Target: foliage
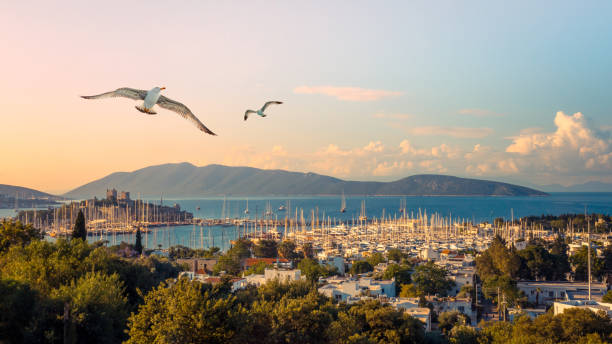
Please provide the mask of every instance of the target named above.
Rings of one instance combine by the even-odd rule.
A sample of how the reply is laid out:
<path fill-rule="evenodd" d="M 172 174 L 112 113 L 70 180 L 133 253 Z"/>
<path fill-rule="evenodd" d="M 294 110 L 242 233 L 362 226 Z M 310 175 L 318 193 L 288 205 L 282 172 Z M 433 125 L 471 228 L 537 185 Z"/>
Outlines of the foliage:
<path fill-rule="evenodd" d="M 76 281 L 72 281 L 69 285 L 64 285 L 54 291 L 51 295 L 63 303 L 68 305 L 71 327 L 70 336 L 79 342 L 96 343 L 115 343 L 125 335 L 123 330 L 128 316 L 127 305 L 127 299 L 124 295 L 124 286 L 117 274 L 108 275 L 100 273 L 88 273 Z"/>
<path fill-rule="evenodd" d="M 427 262 L 416 267 L 415 271 L 411 276 L 418 291 L 426 295 L 433 295 L 437 294 L 442 296 L 446 296 L 449 290 L 453 288 L 455 282 L 447 278 L 448 271 L 445 268 L 436 266 L 433 262 Z"/>
<path fill-rule="evenodd" d="M 300 269 L 301 273 L 306 276 L 309 281 L 313 282 L 317 282 L 320 277 L 326 277 L 332 275 L 337 274 L 337 268 L 334 266 L 324 266 L 320 265 L 317 261 L 313 259 L 306 258 L 302 259 L 298 265 L 298 269 Z"/>
<path fill-rule="evenodd" d="M 438 315 L 438 321 L 439 323 L 438 328 L 445 334 L 449 334 L 451 330 L 454 327 L 458 325 L 465 325 L 470 323 L 466 315 L 463 314 L 458 311 L 446 311 L 448 312 L 443 312 Z"/>
<path fill-rule="evenodd" d="M 474 291 L 475 291 L 473 286 L 471 285 L 466 285 L 468 284 L 461 286 L 460 290 L 457 294 L 457 297 L 469 297 L 473 298 Z"/>
<path fill-rule="evenodd" d="M 180 245 L 176 245 L 169 248 L 168 253 L 169 257 L 173 259 L 182 258 L 212 258 L 217 256 L 220 250 L 220 247 L 211 247 L 207 249 L 194 249 L 184 246 Z"/>
<path fill-rule="evenodd" d="M 309 242 L 302 244 L 302 252 L 305 258 L 314 258 L 314 249 L 312 245 L 313 244 Z"/>
<path fill-rule="evenodd" d="M 265 262 L 261 261 L 250 267 L 244 272 L 245 277 L 246 276 L 254 274 L 263 274 L 265 273 L 265 269 L 269 267 L 272 267 L 272 265 Z"/>
<path fill-rule="evenodd" d="M 598 343 L 607 342 L 612 334 L 612 323 L 604 312 L 595 313 L 588 309 L 572 308 L 556 316 L 549 312 L 532 320 L 528 315 L 521 316 L 512 323 L 498 322 L 484 322 L 480 324 L 481 330 L 478 340 L 478 344 L 493 344 L 510 343 L 514 344 L 525 343 Z"/>
<path fill-rule="evenodd" d="M 38 293 L 30 288 L 28 284 L 11 280 L 3 280 L 0 280 L 0 342 L 5 343 L 15 343 L 24 342 L 28 334 L 29 328 L 35 317 L 35 308 L 38 302 Z"/>
<path fill-rule="evenodd" d="M 399 292 L 401 288 L 401 285 L 411 283 L 411 276 L 412 270 L 411 266 L 402 264 L 403 265 L 394 264 L 390 264 L 385 270 L 383 274 L 382 273 L 382 278 L 388 280 L 395 278 L 396 286 L 396 293 L 400 293 Z"/>
<path fill-rule="evenodd" d="M 135 251 L 139 253 L 137 254 L 142 254 L 143 248 L 142 241 L 142 237 L 141 233 L 140 228 L 137 228 L 135 241 L 134 248 Z"/>
<path fill-rule="evenodd" d="M 420 296 L 419 292 L 415 286 L 414 284 L 402 284 L 400 294 L 399 292 L 400 297 L 404 297 L 411 298 L 418 297 Z"/>
<path fill-rule="evenodd" d="M 5 252 L 11 246 L 17 245 L 24 246 L 35 240 L 39 240 L 43 238 L 44 234 L 41 230 L 35 228 L 31 225 L 25 225 L 19 221 L 7 220 L 3 220 L 0 224 L 0 253 Z"/>
<path fill-rule="evenodd" d="M 82 210 L 79 210 L 79 212 L 75 221 L 74 227 L 73 229 L 72 238 L 79 239 L 79 238 L 86 242 L 87 237 L 87 234 L 85 220 Z"/>
<path fill-rule="evenodd" d="M 392 248 L 387 251 L 387 259 L 391 261 L 394 261 L 398 263 L 401 263 L 406 256 L 401 250 L 396 248 Z"/>
<path fill-rule="evenodd" d="M 273 240 L 260 240 L 258 244 L 254 246 L 253 252 L 255 257 L 262 258 L 276 258 L 278 255 L 277 241 Z"/>
<path fill-rule="evenodd" d="M 238 332 L 246 320 L 247 311 L 238 303 L 235 296 L 227 296 L 218 289 L 210 289 L 199 283 L 192 283 L 185 279 L 182 279 L 169 288 L 162 284 L 145 297 L 145 303 L 139 307 L 139 312 L 131 315 L 128 321 L 129 338 L 125 343 L 218 343 L 239 342 Z"/>
<path fill-rule="evenodd" d="M 350 271 L 350 274 L 354 275 L 369 272 L 373 270 L 373 266 L 367 261 L 357 261 L 352 264 Z"/>
<path fill-rule="evenodd" d="M 373 267 L 374 267 L 380 263 L 382 263 L 386 261 L 382 253 L 378 252 L 374 252 L 376 253 L 373 253 L 366 259 L 369 264 Z"/>
<path fill-rule="evenodd" d="M 278 252 L 280 256 L 287 259 L 292 260 L 300 258 L 300 255 L 295 251 L 297 246 L 296 246 L 295 242 L 289 240 L 285 240 L 279 244 L 278 247 Z"/>
<path fill-rule="evenodd" d="M 588 269 L 588 246 L 584 246 L 570 257 L 570 261 L 574 268 L 574 277 L 576 281 L 587 281 Z M 601 278 L 604 273 L 604 261 L 598 258 L 595 249 L 591 248 L 591 270 L 592 278 Z"/>
<path fill-rule="evenodd" d="M 449 334 L 449 340 L 451 344 L 471 344 L 476 342 L 478 338 L 478 334 L 476 330 L 472 327 L 465 325 L 458 325 L 453 327 Z"/>
<path fill-rule="evenodd" d="M 608 303 L 612 303 L 612 290 L 610 290 L 603 296 L 602 301 L 603 302 Z"/>

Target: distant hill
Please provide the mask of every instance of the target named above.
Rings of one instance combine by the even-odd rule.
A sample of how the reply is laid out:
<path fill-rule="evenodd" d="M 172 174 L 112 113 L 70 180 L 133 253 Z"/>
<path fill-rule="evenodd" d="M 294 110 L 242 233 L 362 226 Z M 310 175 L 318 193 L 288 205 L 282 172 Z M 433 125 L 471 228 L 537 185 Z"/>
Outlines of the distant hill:
<path fill-rule="evenodd" d="M 220 195 L 327 195 L 344 193 L 348 195 L 480 195 L 535 196 L 547 195 L 546 193 L 529 188 L 505 183 L 440 175 L 417 175 L 390 182 L 373 182 L 347 181 L 314 173 L 291 172 L 282 170 L 265 170 L 248 167 L 232 167 L 217 165 L 198 167 L 188 163 L 151 166 L 131 172 L 117 172 L 79 187 L 65 194 L 65 197 L 73 198 L 104 197 L 108 188 L 114 188 L 140 194 L 144 197 L 158 197 L 162 194 L 168 197 L 190 197 Z"/>
<path fill-rule="evenodd" d="M 589 181 L 589 182 L 567 186 L 567 187 L 559 184 L 555 184 L 545 185 L 541 186 L 541 189 L 550 192 L 612 192 L 612 183 L 607 183 L 596 181 Z"/>
<path fill-rule="evenodd" d="M 4 184 L 0 184 L 0 195 L 6 195 L 9 197 L 16 197 L 25 199 L 30 198 L 46 199 L 57 200 L 62 199 L 62 197 L 57 196 L 42 192 L 37 190 L 24 187 L 8 185 Z"/>

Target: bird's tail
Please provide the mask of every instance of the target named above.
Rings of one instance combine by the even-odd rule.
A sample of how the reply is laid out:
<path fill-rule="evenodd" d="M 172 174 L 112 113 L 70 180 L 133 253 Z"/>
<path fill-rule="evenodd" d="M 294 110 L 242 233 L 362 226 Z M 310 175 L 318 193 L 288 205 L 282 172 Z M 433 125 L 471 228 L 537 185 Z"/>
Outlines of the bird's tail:
<path fill-rule="evenodd" d="M 136 105 L 135 108 L 139 111 L 146 114 L 150 115 L 154 115 L 157 114 L 156 112 L 146 108 L 142 105 Z"/>

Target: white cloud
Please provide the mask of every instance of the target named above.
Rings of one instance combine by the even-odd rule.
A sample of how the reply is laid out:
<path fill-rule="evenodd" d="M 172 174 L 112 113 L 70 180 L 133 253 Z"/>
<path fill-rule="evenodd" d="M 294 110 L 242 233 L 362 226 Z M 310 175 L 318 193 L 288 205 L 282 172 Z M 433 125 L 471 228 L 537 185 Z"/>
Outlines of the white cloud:
<path fill-rule="evenodd" d="M 603 137 L 589 127 L 585 117 L 580 113 L 576 113 L 570 116 L 558 111 L 554 120 L 556 129 L 553 133 L 531 132 L 521 132 L 506 149 L 507 152 L 522 158 L 523 162 L 532 164 L 550 170 L 567 173 L 584 169 L 591 170 L 599 170 L 612 169 L 612 141 L 609 137 Z"/>
<path fill-rule="evenodd" d="M 409 132 L 414 135 L 423 136 L 448 136 L 458 138 L 482 138 L 487 136 L 493 133 L 493 130 L 490 128 L 480 128 L 458 127 L 429 126 L 428 126 L 424 126 L 420 127 L 416 127 L 409 129 Z"/>
<path fill-rule="evenodd" d="M 367 89 L 356 87 L 318 86 L 299 86 L 292 91 L 297 94 L 316 94 L 325 95 L 337 98 L 338 100 L 349 101 L 375 101 L 383 98 L 399 96 L 403 94 L 402 92 L 383 90 Z"/>

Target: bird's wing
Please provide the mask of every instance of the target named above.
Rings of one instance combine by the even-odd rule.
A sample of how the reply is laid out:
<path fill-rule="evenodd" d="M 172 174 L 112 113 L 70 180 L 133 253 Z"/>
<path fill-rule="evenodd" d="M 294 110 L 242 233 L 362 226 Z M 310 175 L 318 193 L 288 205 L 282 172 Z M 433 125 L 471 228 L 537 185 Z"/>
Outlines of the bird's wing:
<path fill-rule="evenodd" d="M 202 131 L 211 135 L 216 135 L 203 124 L 199 120 L 186 106 L 181 103 L 177 102 L 166 97 L 161 95 L 157 101 L 157 105 L 163 108 L 177 113 L 184 118 L 190 120 L 194 124 Z"/>
<path fill-rule="evenodd" d="M 264 112 L 266 108 L 270 105 L 275 104 L 281 104 L 284 102 L 276 101 L 268 101 L 270 102 L 266 102 L 263 106 L 261 110 L 263 112 Z"/>
<path fill-rule="evenodd" d="M 91 96 L 81 96 L 82 98 L 87 99 L 97 99 L 115 97 L 122 97 L 131 99 L 136 100 L 144 100 L 146 96 L 147 92 L 146 90 L 142 90 L 130 88 L 120 88 L 113 91 Z"/>
<path fill-rule="evenodd" d="M 244 118 L 245 122 L 248 118 L 249 113 L 256 113 L 256 111 L 252 110 L 246 110 L 244 116 Z"/>

